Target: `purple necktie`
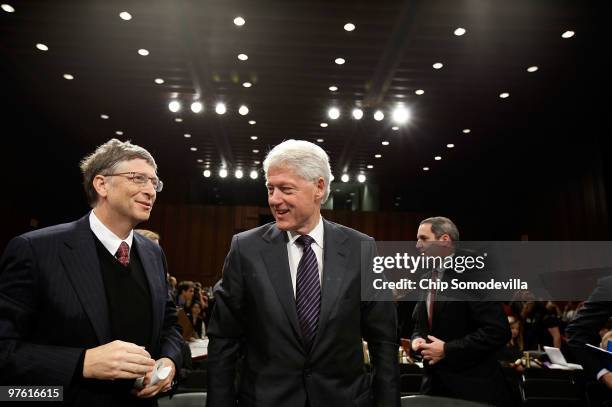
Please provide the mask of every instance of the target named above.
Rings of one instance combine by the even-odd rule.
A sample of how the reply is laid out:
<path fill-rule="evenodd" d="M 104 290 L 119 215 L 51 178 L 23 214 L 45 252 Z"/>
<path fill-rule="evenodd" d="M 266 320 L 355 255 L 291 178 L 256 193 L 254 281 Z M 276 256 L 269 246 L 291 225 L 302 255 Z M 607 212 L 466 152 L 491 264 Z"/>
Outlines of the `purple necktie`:
<path fill-rule="evenodd" d="M 315 240 L 307 235 L 302 235 L 295 241 L 299 244 L 303 246 L 303 254 L 298 265 L 296 281 L 296 305 L 298 318 L 302 332 L 306 348 L 309 352 L 313 343 L 318 327 L 321 298 L 321 290 L 317 259 L 311 245 Z"/>
<path fill-rule="evenodd" d="M 123 266 L 127 266 L 129 262 L 129 247 L 128 245 L 124 240 L 120 245 L 115 255 L 117 259 Z"/>

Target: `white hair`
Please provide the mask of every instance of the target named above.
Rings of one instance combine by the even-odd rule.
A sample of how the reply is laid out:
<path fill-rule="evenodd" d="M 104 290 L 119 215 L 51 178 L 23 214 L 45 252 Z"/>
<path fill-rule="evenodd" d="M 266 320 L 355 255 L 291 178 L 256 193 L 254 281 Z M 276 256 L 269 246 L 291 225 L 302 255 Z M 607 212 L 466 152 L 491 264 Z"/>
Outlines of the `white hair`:
<path fill-rule="evenodd" d="M 308 181 L 316 182 L 321 176 L 324 180 L 325 184 L 325 190 L 322 203 L 326 201 L 330 193 L 330 184 L 331 172 L 328 155 L 322 148 L 317 145 L 307 141 L 290 139 L 283 142 L 275 146 L 267 155 L 263 163 L 263 167 L 266 179 L 268 178 L 268 170 L 273 167 L 289 167 L 293 169 L 298 176 Z"/>

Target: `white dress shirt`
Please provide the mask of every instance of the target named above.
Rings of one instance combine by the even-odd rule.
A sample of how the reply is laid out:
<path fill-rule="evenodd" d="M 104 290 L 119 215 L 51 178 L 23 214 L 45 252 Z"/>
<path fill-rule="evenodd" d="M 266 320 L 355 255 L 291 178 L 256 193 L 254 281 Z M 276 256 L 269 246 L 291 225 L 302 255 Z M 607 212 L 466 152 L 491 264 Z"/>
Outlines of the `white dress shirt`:
<path fill-rule="evenodd" d="M 124 241 L 128 244 L 128 245 L 131 250 L 133 239 L 133 230 L 131 230 L 127 238 L 123 240 L 116 235 L 102 223 L 92 210 L 89 216 L 89 222 L 91 230 L 98 239 L 109 252 L 114 256 L 115 256 L 120 245 Z"/>
<path fill-rule="evenodd" d="M 294 296 L 295 298 L 296 290 L 296 281 L 298 265 L 303 253 L 303 247 L 295 241 L 301 236 L 297 232 L 287 231 L 289 240 L 287 244 L 287 249 L 288 253 L 290 270 Z M 316 255 L 320 281 L 322 280 L 323 264 L 324 230 L 322 216 L 319 216 L 319 221 L 315 228 L 308 233 L 307 233 L 314 241 L 311 247 Z"/>

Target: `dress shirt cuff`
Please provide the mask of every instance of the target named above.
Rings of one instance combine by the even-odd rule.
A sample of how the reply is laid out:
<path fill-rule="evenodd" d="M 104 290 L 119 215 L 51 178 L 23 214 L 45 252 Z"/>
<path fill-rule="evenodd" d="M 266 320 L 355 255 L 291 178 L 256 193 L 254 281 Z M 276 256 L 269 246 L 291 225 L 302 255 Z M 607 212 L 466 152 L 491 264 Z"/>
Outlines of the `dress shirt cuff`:
<path fill-rule="evenodd" d="M 605 369 L 601 369 L 597 374 L 597 379 L 598 381 L 606 374 L 611 372 L 609 370 L 604 368 Z"/>

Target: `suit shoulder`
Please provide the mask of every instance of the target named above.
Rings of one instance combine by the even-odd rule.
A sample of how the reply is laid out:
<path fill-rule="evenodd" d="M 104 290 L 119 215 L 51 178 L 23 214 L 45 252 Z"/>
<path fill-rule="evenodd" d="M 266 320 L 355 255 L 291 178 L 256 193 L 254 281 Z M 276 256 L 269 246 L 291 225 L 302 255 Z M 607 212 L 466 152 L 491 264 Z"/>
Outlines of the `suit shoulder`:
<path fill-rule="evenodd" d="M 68 235 L 74 232 L 77 226 L 77 222 L 75 221 L 73 222 L 65 223 L 51 226 L 39 229 L 22 234 L 17 237 L 19 240 L 19 238 L 33 242 L 43 241 L 49 239 L 58 239 Z"/>
<path fill-rule="evenodd" d="M 334 228 L 340 232 L 346 234 L 349 239 L 353 239 L 363 241 L 370 241 L 375 239 L 370 236 L 361 232 L 351 228 L 337 223 L 326 220 L 329 223 L 330 227 Z"/>
<path fill-rule="evenodd" d="M 265 234 L 269 233 L 271 229 L 275 228 L 275 222 L 271 222 L 264 225 L 248 230 L 238 233 L 233 237 L 240 241 L 245 241 L 262 238 Z"/>

